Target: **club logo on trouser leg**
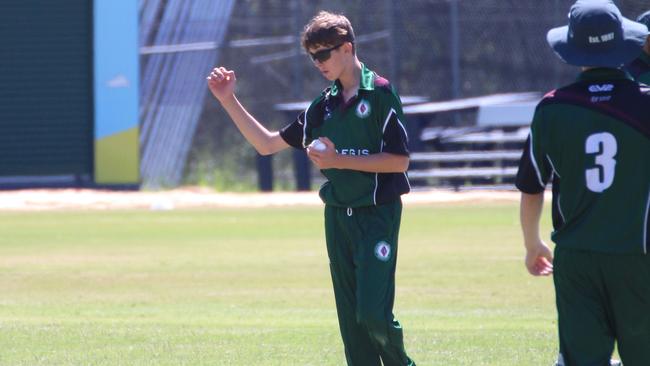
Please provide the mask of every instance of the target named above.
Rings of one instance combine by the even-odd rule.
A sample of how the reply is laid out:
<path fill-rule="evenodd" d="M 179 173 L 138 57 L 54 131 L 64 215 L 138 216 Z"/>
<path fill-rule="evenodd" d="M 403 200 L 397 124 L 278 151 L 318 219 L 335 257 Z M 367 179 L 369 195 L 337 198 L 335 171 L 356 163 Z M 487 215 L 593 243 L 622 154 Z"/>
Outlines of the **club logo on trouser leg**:
<path fill-rule="evenodd" d="M 390 245 L 386 242 L 385 241 L 381 241 L 376 244 L 374 251 L 375 256 L 381 261 L 386 262 L 390 259 L 391 253 L 391 249 Z"/>

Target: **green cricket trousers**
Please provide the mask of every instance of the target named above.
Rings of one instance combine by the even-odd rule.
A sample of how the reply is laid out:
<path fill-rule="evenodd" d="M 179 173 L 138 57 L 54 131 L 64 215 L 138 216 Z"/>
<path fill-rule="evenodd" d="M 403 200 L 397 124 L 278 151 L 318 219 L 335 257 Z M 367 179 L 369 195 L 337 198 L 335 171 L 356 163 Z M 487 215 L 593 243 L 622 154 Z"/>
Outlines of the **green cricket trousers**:
<path fill-rule="evenodd" d="M 400 200 L 387 204 L 357 208 L 334 207 L 329 205 L 325 207 L 325 226 L 327 247 L 340 329 L 345 350 L 346 361 L 349 366 L 382 366 L 406 366 L 415 365 L 405 353 L 401 326 L 392 313 L 395 293 L 395 275 L 397 251 L 397 243 L 402 207 Z"/>
<path fill-rule="evenodd" d="M 565 366 L 609 366 L 615 340 L 618 344 L 618 351 L 625 366 L 650 366 L 650 256 L 613 254 L 567 249 L 556 245 L 554 260 L 554 284 L 555 284 L 561 357 Z"/>

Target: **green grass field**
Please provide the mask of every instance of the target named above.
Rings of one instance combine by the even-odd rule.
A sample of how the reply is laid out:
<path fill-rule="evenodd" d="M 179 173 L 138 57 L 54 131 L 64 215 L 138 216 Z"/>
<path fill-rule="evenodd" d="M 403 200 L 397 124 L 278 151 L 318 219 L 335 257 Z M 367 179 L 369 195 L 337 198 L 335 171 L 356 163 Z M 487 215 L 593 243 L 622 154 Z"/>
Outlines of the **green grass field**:
<path fill-rule="evenodd" d="M 119 211 L 0 213 L 0 365 L 345 365 L 328 269 L 320 207 L 297 208 L 182 210 L 165 212 Z M 398 259 L 396 315 L 404 327 L 407 351 L 419 365 L 551 365 L 557 354 L 556 328 L 552 279 L 533 278 L 525 272 L 516 203 L 405 206 Z M 549 233 L 548 213 L 544 214 L 544 233 Z"/>

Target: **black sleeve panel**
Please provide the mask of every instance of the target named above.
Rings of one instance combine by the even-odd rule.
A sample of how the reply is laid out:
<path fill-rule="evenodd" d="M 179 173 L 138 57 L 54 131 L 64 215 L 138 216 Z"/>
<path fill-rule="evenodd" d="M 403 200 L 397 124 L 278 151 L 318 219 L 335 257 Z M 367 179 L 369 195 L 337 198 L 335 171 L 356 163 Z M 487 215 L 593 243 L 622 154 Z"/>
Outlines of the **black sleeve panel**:
<path fill-rule="evenodd" d="M 280 135 L 286 143 L 295 148 L 300 149 L 304 149 L 303 143 L 304 141 L 304 124 L 306 112 L 304 110 L 293 122 L 287 125 L 280 130 Z"/>
<path fill-rule="evenodd" d="M 543 192 L 549 177 L 542 177 L 541 174 L 536 166 L 536 162 L 533 161 L 530 149 L 531 144 L 530 141 L 531 137 L 529 136 L 527 140 L 519 163 L 519 167 L 515 183 L 516 187 L 522 192 L 530 194 L 535 194 Z M 545 171 L 551 171 L 550 167 L 546 167 Z M 548 164 L 545 158 L 544 160 L 545 164 Z"/>
<path fill-rule="evenodd" d="M 383 142 L 384 146 L 382 150 L 384 152 L 400 155 L 409 156 L 408 139 L 406 129 L 395 110 L 390 110 L 387 119 L 386 125 L 383 131 Z"/>

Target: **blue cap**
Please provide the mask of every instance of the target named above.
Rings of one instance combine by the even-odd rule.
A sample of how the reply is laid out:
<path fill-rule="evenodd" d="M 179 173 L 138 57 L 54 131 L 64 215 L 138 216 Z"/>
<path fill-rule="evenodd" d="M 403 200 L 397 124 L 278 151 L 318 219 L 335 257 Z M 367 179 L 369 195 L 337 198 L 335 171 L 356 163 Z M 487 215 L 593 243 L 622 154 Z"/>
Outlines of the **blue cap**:
<path fill-rule="evenodd" d="M 569 14 L 569 25 L 552 29 L 547 33 L 547 41 L 559 57 L 566 63 L 577 66 L 606 67 L 611 67 L 615 68 L 628 63 L 638 57 L 641 52 L 649 32 L 646 26 L 623 17 L 620 11 L 611 0 L 578 0 L 571 8 Z"/>
<path fill-rule="evenodd" d="M 638 22 L 644 24 L 650 29 L 650 10 L 649 10 L 639 16 L 636 20 Z"/>

